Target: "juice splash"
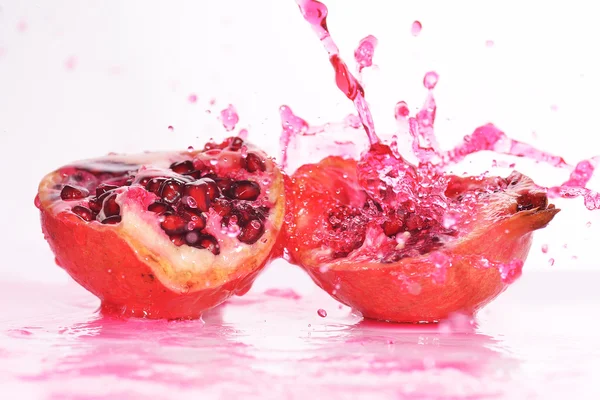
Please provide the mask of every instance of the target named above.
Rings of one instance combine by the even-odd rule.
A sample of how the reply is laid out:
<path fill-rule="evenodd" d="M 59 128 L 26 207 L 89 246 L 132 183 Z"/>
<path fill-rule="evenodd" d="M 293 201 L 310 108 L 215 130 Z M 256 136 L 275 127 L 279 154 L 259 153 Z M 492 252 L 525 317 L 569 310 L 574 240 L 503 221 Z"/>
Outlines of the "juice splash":
<path fill-rule="evenodd" d="M 398 121 L 408 119 L 413 151 L 419 162 L 416 166 L 410 165 L 397 151 L 397 138 L 389 145 L 381 144 L 376 132 L 371 112 L 365 98 L 365 91 L 359 80 L 351 74 L 346 64 L 339 55 L 339 50 L 327 27 L 328 8 L 321 2 L 314 0 L 296 0 L 304 18 L 311 26 L 324 46 L 334 69 L 337 87 L 355 104 L 358 117 L 369 139 L 372 148 L 361 156 L 358 173 L 363 176 L 361 180 L 367 192 L 376 198 L 381 198 L 379 183 L 399 195 L 399 201 L 406 200 L 407 194 L 418 205 L 425 194 L 420 190 L 423 184 L 438 186 L 438 190 L 428 190 L 427 197 L 443 198 L 444 183 L 443 172 L 444 168 L 462 161 L 468 155 L 483 151 L 491 151 L 501 154 L 529 158 L 538 162 L 544 162 L 558 168 L 565 168 L 572 171 L 569 180 L 560 185 L 548 188 L 548 195 L 552 198 L 560 197 L 567 198 L 583 196 L 585 206 L 590 210 L 600 209 L 600 194 L 585 187 L 600 161 L 600 156 L 579 162 L 576 166 L 569 165 L 562 157 L 539 150 L 532 146 L 510 138 L 491 123 L 477 128 L 472 134 L 465 137 L 463 142 L 452 149 L 444 151 L 439 147 L 435 134 L 434 127 L 437 108 L 433 92 L 440 76 L 434 71 L 426 72 L 422 83 L 429 92 L 421 109 L 413 118 L 406 103 L 402 100 L 395 106 L 395 116 Z M 369 35 L 361 41 L 354 54 L 359 75 L 363 68 L 371 66 L 377 41 L 374 36 Z M 411 31 L 415 37 L 420 33 L 422 26 L 419 21 L 414 21 Z M 432 205 L 426 202 L 420 210 L 423 212 Z M 282 144 L 289 144 L 289 135 Z M 441 214 L 435 218 L 441 222 Z M 286 149 L 283 145 L 284 158 Z"/>
<path fill-rule="evenodd" d="M 434 130 L 437 108 L 434 92 L 440 76 L 434 71 L 427 72 L 422 79 L 427 95 L 422 108 L 413 116 L 404 100 L 396 104 L 395 117 L 400 126 L 407 125 L 415 164 L 410 162 L 400 153 L 397 136 L 389 143 L 382 142 L 377 134 L 362 84 L 349 70 L 328 30 L 326 5 L 314 0 L 296 0 L 301 12 L 325 47 L 334 70 L 337 87 L 355 106 L 358 118 L 368 138 L 369 146 L 358 159 L 329 157 L 316 164 L 303 165 L 291 177 L 290 192 L 292 206 L 288 220 L 289 261 L 305 268 L 316 283 L 341 302 L 360 311 L 365 317 L 389 321 L 417 323 L 441 321 L 455 312 L 474 313 L 519 278 L 531 244 L 533 231 L 544 228 L 559 211 L 547 198 L 583 196 L 587 209 L 600 209 L 600 196 L 586 187 L 599 159 L 586 160 L 573 167 L 562 158 L 510 138 L 493 124 L 481 126 L 454 148 L 446 151 L 439 146 Z M 541 188 L 529 178 L 515 171 L 505 178 L 488 176 L 487 172 L 478 176 L 460 177 L 446 171 L 470 154 L 487 151 L 532 159 L 558 168 L 571 169 L 571 178 L 555 188 Z M 354 53 L 359 77 L 362 70 L 372 64 L 377 41 L 372 35 L 362 40 Z M 310 127 L 303 121 L 301 130 L 285 130 L 282 141 L 284 154 L 294 134 L 305 136 Z"/>

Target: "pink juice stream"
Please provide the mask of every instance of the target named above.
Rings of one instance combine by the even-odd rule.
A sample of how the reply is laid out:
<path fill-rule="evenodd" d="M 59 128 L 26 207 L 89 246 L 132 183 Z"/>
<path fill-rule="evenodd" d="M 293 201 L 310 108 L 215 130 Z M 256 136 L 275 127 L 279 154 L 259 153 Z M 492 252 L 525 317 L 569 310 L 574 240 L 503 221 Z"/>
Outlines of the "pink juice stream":
<path fill-rule="evenodd" d="M 583 196 L 585 206 L 590 210 L 600 209 L 600 194 L 585 188 L 600 160 L 600 156 L 579 162 L 576 166 L 570 165 L 561 157 L 540 150 L 530 145 L 510 138 L 491 123 L 477 128 L 472 134 L 465 137 L 463 143 L 445 152 L 439 146 L 435 135 L 434 126 L 437 107 L 433 93 L 439 78 L 438 74 L 432 71 L 425 74 L 423 84 L 428 91 L 427 97 L 420 111 L 413 118 L 406 103 L 401 101 L 396 105 L 395 116 L 397 120 L 408 119 L 412 141 L 412 149 L 419 162 L 419 166 L 412 166 L 396 151 L 397 145 L 394 140 L 390 145 L 392 151 L 387 155 L 386 145 L 381 144 L 376 132 L 372 116 L 365 98 L 365 92 L 360 82 L 349 70 L 346 64 L 339 55 L 339 50 L 329 32 L 326 21 L 328 10 L 324 4 L 315 0 L 296 0 L 302 14 L 325 47 L 335 71 L 336 86 L 354 103 L 360 121 L 369 139 L 372 148 L 362 156 L 358 173 L 364 177 L 363 182 L 370 178 L 374 178 L 377 173 L 392 168 L 406 172 L 396 176 L 396 183 L 401 183 L 405 193 L 410 189 L 418 193 L 419 189 L 415 184 L 418 176 L 427 176 L 434 170 L 441 173 L 444 167 L 460 162 L 468 155 L 483 151 L 492 151 L 497 153 L 520 157 L 525 157 L 557 167 L 571 170 L 570 178 L 563 184 L 548 188 L 548 195 L 553 198 L 559 197 L 568 198 Z M 360 42 L 354 54 L 359 75 L 365 67 L 371 66 L 377 40 L 374 36 L 368 36 Z M 302 121 L 301 128 L 296 122 L 292 131 L 284 129 L 282 143 L 284 159 L 287 159 L 286 146 L 290 140 L 290 135 L 302 134 L 309 129 L 308 124 L 294 115 L 295 121 Z M 419 21 L 414 21 L 411 31 L 415 37 L 421 32 L 422 26 Z M 365 186 L 366 190 L 377 199 L 375 188 Z M 385 184 L 390 185 L 385 173 L 379 177 Z M 439 190 L 431 195 L 442 195 L 444 185 L 439 185 Z M 286 108 L 289 113 L 285 120 L 290 121 L 291 111 Z M 399 189 L 397 185 L 392 184 L 395 190 Z M 422 204 L 428 208 L 432 204 Z"/>

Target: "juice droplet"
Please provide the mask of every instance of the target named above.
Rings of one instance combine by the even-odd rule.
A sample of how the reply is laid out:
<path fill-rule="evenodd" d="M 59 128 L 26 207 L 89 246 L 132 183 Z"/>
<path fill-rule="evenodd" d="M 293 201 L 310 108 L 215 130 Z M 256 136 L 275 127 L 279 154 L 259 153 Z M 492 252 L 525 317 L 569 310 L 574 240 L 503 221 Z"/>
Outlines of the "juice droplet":
<path fill-rule="evenodd" d="M 284 169 L 287 165 L 287 150 L 293 137 L 305 134 L 308 130 L 309 126 L 307 122 L 294 114 L 288 106 L 284 105 L 280 107 L 280 114 L 282 129 L 280 140 L 280 144 L 282 155 L 281 165 Z"/>
<path fill-rule="evenodd" d="M 74 70 L 76 66 L 77 62 L 77 58 L 75 56 L 71 56 L 67 58 L 65 62 L 65 68 L 68 70 Z"/>
<path fill-rule="evenodd" d="M 438 284 L 442 284 L 445 282 L 448 269 L 452 266 L 450 257 L 444 253 L 440 251 L 433 251 L 429 256 L 430 261 L 436 268 L 435 272 L 432 275 L 432 281 Z"/>
<path fill-rule="evenodd" d="M 318 309 L 317 313 L 320 317 L 324 318 L 327 317 L 327 313 L 326 310 L 322 309 Z"/>
<path fill-rule="evenodd" d="M 21 33 L 23 33 L 27 31 L 28 27 L 28 25 L 26 21 L 24 20 L 20 20 L 17 24 L 17 31 Z"/>
<path fill-rule="evenodd" d="M 585 224 L 586 228 L 590 228 L 592 224 L 591 221 L 589 221 Z"/>
<path fill-rule="evenodd" d="M 548 246 L 547 244 L 543 244 L 541 248 L 542 253 L 546 254 L 548 251 Z"/>
<path fill-rule="evenodd" d="M 327 35 L 328 31 L 326 23 L 326 19 L 328 12 L 327 7 L 322 3 L 318 1 L 312 0 L 297 0 L 297 3 L 306 21 L 310 23 L 314 30 L 323 29 L 323 35 Z"/>
<path fill-rule="evenodd" d="M 189 151 L 187 152 L 192 152 L 194 151 L 194 147 L 192 146 L 188 146 L 187 150 Z"/>
<path fill-rule="evenodd" d="M 591 211 L 592 210 L 599 210 L 600 208 L 600 193 L 591 191 L 587 191 L 587 192 L 584 196 L 584 204 L 587 209 Z"/>
<path fill-rule="evenodd" d="M 188 102 L 192 104 L 194 104 L 196 103 L 198 99 L 196 94 L 190 94 L 188 97 Z"/>
<path fill-rule="evenodd" d="M 548 261 L 549 266 L 553 266 L 555 264 L 555 260 L 554 258 L 550 258 Z"/>
<path fill-rule="evenodd" d="M 223 109 L 220 113 L 220 118 L 222 122 L 225 129 L 229 132 L 235 129 L 235 127 L 239 121 L 239 117 L 234 106 L 229 104 L 227 108 Z"/>
<path fill-rule="evenodd" d="M 404 120 L 409 116 L 410 112 L 410 111 L 406 102 L 402 101 L 401 101 L 396 104 L 394 113 L 396 120 Z"/>
<path fill-rule="evenodd" d="M 493 40 L 487 40 L 485 43 L 486 47 L 490 48 L 494 47 L 495 44 Z"/>
<path fill-rule="evenodd" d="M 424 86 L 429 90 L 430 90 L 434 89 L 438 82 L 439 76 L 435 71 L 430 71 L 425 74 L 423 82 Z"/>
<path fill-rule="evenodd" d="M 355 60 L 358 66 L 358 70 L 360 71 L 364 68 L 373 66 L 372 58 L 373 59 L 375 49 L 377 45 L 377 40 L 374 36 L 370 35 L 361 40 L 357 48 L 354 53 Z"/>
<path fill-rule="evenodd" d="M 174 127 L 170 125 L 166 128 L 171 132 L 175 131 L 174 130 Z"/>
<path fill-rule="evenodd" d="M 524 264 L 522 260 L 517 260 L 512 261 L 508 263 L 501 263 L 498 268 L 502 282 L 509 284 L 513 283 L 515 281 L 520 277 L 522 273 L 522 269 Z"/>
<path fill-rule="evenodd" d="M 422 29 L 422 25 L 420 21 L 417 20 L 413 22 L 411 28 L 411 34 L 416 37 L 417 36 L 419 35 Z"/>
<path fill-rule="evenodd" d="M 36 208 L 40 209 L 41 207 L 41 201 L 39 197 L 39 195 L 36 195 L 34 200 L 34 204 Z"/>

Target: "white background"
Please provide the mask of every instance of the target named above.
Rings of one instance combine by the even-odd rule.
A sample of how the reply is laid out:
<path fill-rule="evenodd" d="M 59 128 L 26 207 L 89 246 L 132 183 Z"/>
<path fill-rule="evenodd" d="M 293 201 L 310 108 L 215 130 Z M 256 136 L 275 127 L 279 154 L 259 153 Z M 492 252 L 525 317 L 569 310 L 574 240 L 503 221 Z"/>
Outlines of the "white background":
<path fill-rule="evenodd" d="M 351 105 L 334 86 L 331 68 L 322 47 L 298 11 L 293 0 L 154 1 L 0 0 L 0 83 L 1 245 L 0 279 L 67 280 L 66 276 L 57 266 L 42 236 L 33 200 L 39 180 L 46 173 L 70 161 L 111 152 L 133 152 L 201 146 L 208 137 L 225 135 L 215 115 L 231 102 L 240 112 L 240 127 L 249 127 L 251 140 L 277 155 L 280 126 L 278 107 L 285 103 L 308 121 L 316 124 L 339 120 L 352 111 Z M 380 133 L 394 130 L 393 105 L 404 99 L 414 111 L 426 96 L 421 81 L 425 71 L 436 70 L 441 77 L 435 94 L 439 105 L 437 131 L 442 145 L 449 147 L 480 124 L 492 121 L 511 136 L 565 157 L 571 163 L 600 153 L 597 124 L 600 62 L 597 57 L 597 39 L 600 34 L 592 2 L 432 1 L 371 1 L 329 0 L 329 26 L 348 62 L 359 39 L 371 33 L 380 39 L 374 62 L 380 67 L 366 73 L 367 98 L 372 105 Z M 563 210 L 548 229 L 538 233 L 526 269 L 599 269 L 596 252 L 600 228 L 600 211 L 588 212 L 580 200 L 556 202 Z M 545 185 L 558 184 L 566 179 L 567 172 L 533 166 L 525 161 L 516 167 Z M 411 35 L 412 21 L 419 19 L 424 27 L 418 38 Z M 190 104 L 187 99 L 191 93 L 198 95 L 198 103 Z M 541 254 L 540 245 L 549 244 L 549 254 Z M 600 190 L 600 180 L 597 176 L 591 186 Z M 557 259 L 553 267 L 548 266 L 548 257 Z M 215 107 L 208 106 L 212 97 L 218 101 Z"/>

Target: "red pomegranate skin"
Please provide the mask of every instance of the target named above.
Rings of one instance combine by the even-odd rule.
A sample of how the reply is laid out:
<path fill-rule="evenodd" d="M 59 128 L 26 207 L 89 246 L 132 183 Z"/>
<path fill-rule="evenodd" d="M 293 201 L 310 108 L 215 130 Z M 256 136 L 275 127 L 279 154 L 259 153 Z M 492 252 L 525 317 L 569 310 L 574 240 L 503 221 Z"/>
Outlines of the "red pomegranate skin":
<path fill-rule="evenodd" d="M 329 157 L 316 164 L 305 165 L 298 169 L 288 183 L 288 214 L 286 251 L 291 262 L 304 268 L 315 282 L 337 300 L 359 311 L 367 318 L 404 323 L 436 322 L 457 313 L 473 314 L 505 290 L 512 280 L 502 276 L 499 267 L 506 263 L 519 263 L 525 261 L 531 245 L 533 231 L 545 227 L 559 210 L 548 204 L 545 195 L 529 178 L 521 176 L 519 185 L 499 194 L 476 211 L 478 222 L 437 252 L 404 258 L 396 262 L 382 263 L 365 254 L 351 253 L 346 257 L 332 259 L 322 255 L 328 246 L 314 237 L 325 217 L 322 215 L 336 205 L 365 202 L 357 182 L 355 161 L 338 157 Z M 448 190 L 449 195 L 456 196 L 483 183 L 472 178 L 451 177 Z M 517 212 L 518 200 L 524 194 L 540 200 L 541 207 Z M 441 271 L 432 258 L 441 251 L 450 265 Z M 520 269 L 512 273 L 520 274 Z"/>
<path fill-rule="evenodd" d="M 117 164 L 106 163 L 106 158 L 77 163 L 75 167 L 67 166 L 47 175 L 41 182 L 36 204 L 40 210 L 42 230 L 56 258 L 56 262 L 76 281 L 100 299 L 103 312 L 126 316 L 156 319 L 191 319 L 200 317 L 202 312 L 221 303 L 231 296 L 245 294 L 263 267 L 282 252 L 280 233 L 285 211 L 285 199 L 283 175 L 275 164 L 263 153 L 253 147 L 249 147 L 254 154 L 262 156 L 265 164 L 254 173 L 243 172 L 243 163 L 239 163 L 239 150 L 227 152 L 227 145 L 216 145 L 221 147 L 203 152 L 157 153 L 145 154 L 141 157 L 175 157 L 162 163 L 168 165 L 191 157 L 208 158 L 196 166 L 208 165 L 209 157 L 227 157 L 227 163 L 217 172 L 225 174 L 230 169 L 233 176 L 261 181 L 268 175 L 270 182 L 260 189 L 265 193 L 259 200 L 270 207 L 263 225 L 266 230 L 255 243 L 247 244 L 219 233 L 219 216 L 211 209 L 206 215 L 213 227 L 213 234 L 218 236 L 221 252 L 214 254 L 207 249 L 189 248 L 191 252 L 174 254 L 194 254 L 202 267 L 196 270 L 177 258 L 182 265 L 173 264 L 154 242 L 159 241 L 171 251 L 178 251 L 185 247 L 176 247 L 160 227 L 158 215 L 147 209 L 158 197 L 139 185 L 127 183 L 115 190 L 121 203 L 117 208 L 124 220 L 116 224 L 102 223 L 103 213 L 93 216 L 99 220 L 86 221 L 69 210 L 95 198 L 61 200 L 60 192 L 68 178 L 68 174 L 84 165 L 100 168 Z M 146 228 L 145 236 L 129 222 L 132 211 L 141 220 L 153 222 L 152 229 Z M 237 249 L 236 254 L 226 253 L 233 248 Z M 97 192 L 90 186 L 90 196 Z M 155 233 L 148 240 L 148 230 Z M 244 200 L 244 204 L 255 204 Z M 107 174 L 97 173 L 101 177 Z"/>

